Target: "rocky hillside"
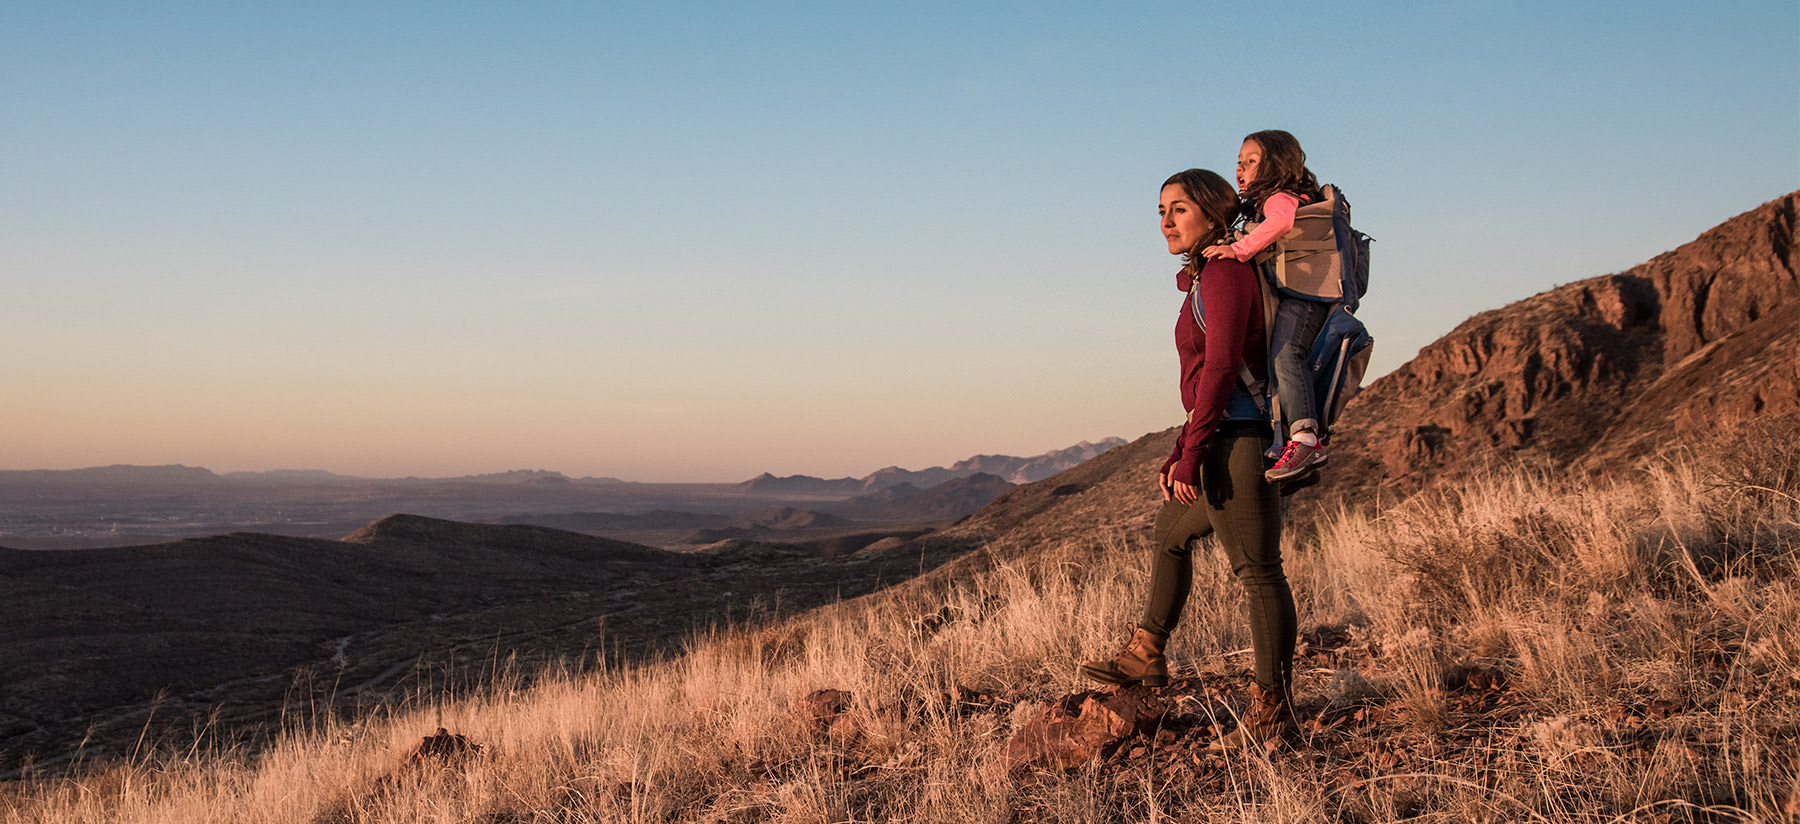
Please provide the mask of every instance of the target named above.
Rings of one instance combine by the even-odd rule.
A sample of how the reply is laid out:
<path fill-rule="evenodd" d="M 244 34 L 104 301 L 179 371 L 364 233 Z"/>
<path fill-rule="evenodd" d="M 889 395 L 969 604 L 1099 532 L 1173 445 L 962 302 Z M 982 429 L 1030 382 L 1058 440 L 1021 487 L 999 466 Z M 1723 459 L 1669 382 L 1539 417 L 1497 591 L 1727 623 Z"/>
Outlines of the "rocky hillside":
<path fill-rule="evenodd" d="M 1794 244 L 1798 191 L 1732 218 L 1699 238 L 1629 270 L 1571 283 L 1468 319 L 1399 369 L 1368 386 L 1351 404 L 1337 433 L 1324 491 L 1357 497 L 1378 489 L 1404 494 L 1430 479 L 1500 461 L 1523 460 L 1601 472 L 1625 469 L 1660 449 L 1759 419 L 1790 418 L 1800 411 L 1800 252 Z"/>

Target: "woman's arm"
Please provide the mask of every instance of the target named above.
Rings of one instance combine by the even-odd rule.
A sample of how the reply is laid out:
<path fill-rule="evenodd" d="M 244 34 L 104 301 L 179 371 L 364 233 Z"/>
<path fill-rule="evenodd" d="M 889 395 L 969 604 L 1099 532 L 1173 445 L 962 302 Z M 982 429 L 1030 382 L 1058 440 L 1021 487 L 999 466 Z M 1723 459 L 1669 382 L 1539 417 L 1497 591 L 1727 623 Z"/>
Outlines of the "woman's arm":
<path fill-rule="evenodd" d="M 1200 294 L 1205 306 L 1206 324 L 1201 366 L 1194 378 L 1194 402 L 1178 442 L 1180 457 L 1170 468 L 1168 479 L 1192 485 L 1199 484 L 1198 470 L 1203 449 L 1218 428 L 1231 390 L 1238 378 L 1251 317 L 1261 312 L 1259 287 L 1253 269 L 1241 262 L 1222 261 L 1209 264 L 1200 284 Z"/>

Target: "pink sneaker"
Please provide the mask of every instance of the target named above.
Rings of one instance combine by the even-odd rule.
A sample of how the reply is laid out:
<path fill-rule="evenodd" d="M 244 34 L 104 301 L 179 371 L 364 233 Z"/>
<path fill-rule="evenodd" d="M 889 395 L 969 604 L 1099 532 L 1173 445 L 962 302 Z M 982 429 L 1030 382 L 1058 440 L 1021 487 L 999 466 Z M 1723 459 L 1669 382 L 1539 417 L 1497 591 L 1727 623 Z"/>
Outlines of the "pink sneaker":
<path fill-rule="evenodd" d="M 1296 440 L 1289 440 L 1280 457 L 1272 468 L 1265 473 L 1265 478 L 1271 482 L 1294 478 L 1321 467 L 1327 463 L 1328 457 L 1322 446 L 1309 446 Z"/>

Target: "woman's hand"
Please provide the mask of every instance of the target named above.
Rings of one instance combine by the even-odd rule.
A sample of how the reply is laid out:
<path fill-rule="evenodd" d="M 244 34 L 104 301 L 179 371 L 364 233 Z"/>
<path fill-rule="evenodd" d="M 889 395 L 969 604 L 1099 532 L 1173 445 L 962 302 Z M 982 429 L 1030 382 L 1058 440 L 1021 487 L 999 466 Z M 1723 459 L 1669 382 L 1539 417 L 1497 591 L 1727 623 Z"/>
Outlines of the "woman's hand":
<path fill-rule="evenodd" d="M 1201 251 L 1201 255 L 1209 260 L 1218 259 L 1236 259 L 1236 254 L 1229 245 L 1220 244 L 1208 247 Z"/>
<path fill-rule="evenodd" d="M 1193 505 L 1197 503 L 1199 498 L 1197 487 L 1178 480 L 1169 480 L 1168 487 L 1171 491 L 1174 499 L 1184 504 Z"/>
<path fill-rule="evenodd" d="M 1166 467 L 1159 472 L 1159 485 L 1165 502 L 1172 498 L 1172 489 L 1168 475 L 1168 468 Z"/>

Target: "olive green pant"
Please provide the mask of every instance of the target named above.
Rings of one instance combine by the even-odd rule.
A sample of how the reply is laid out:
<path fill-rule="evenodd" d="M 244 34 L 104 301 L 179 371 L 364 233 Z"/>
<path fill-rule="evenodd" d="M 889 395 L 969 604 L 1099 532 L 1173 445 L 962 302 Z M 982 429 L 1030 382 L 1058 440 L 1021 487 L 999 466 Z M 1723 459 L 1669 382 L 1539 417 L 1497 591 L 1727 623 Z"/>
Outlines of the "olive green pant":
<path fill-rule="evenodd" d="M 1280 501 L 1277 488 L 1264 479 L 1263 451 L 1268 447 L 1267 427 L 1246 427 L 1227 424 L 1214 438 L 1202 460 L 1200 500 L 1191 506 L 1170 499 L 1160 511 L 1155 522 L 1150 593 L 1141 628 L 1165 637 L 1176 627 L 1192 588 L 1192 540 L 1213 533 L 1244 589 L 1255 657 L 1256 679 L 1268 688 L 1288 689 L 1297 632 L 1297 620 L 1293 596 L 1284 572 L 1280 552 Z"/>

